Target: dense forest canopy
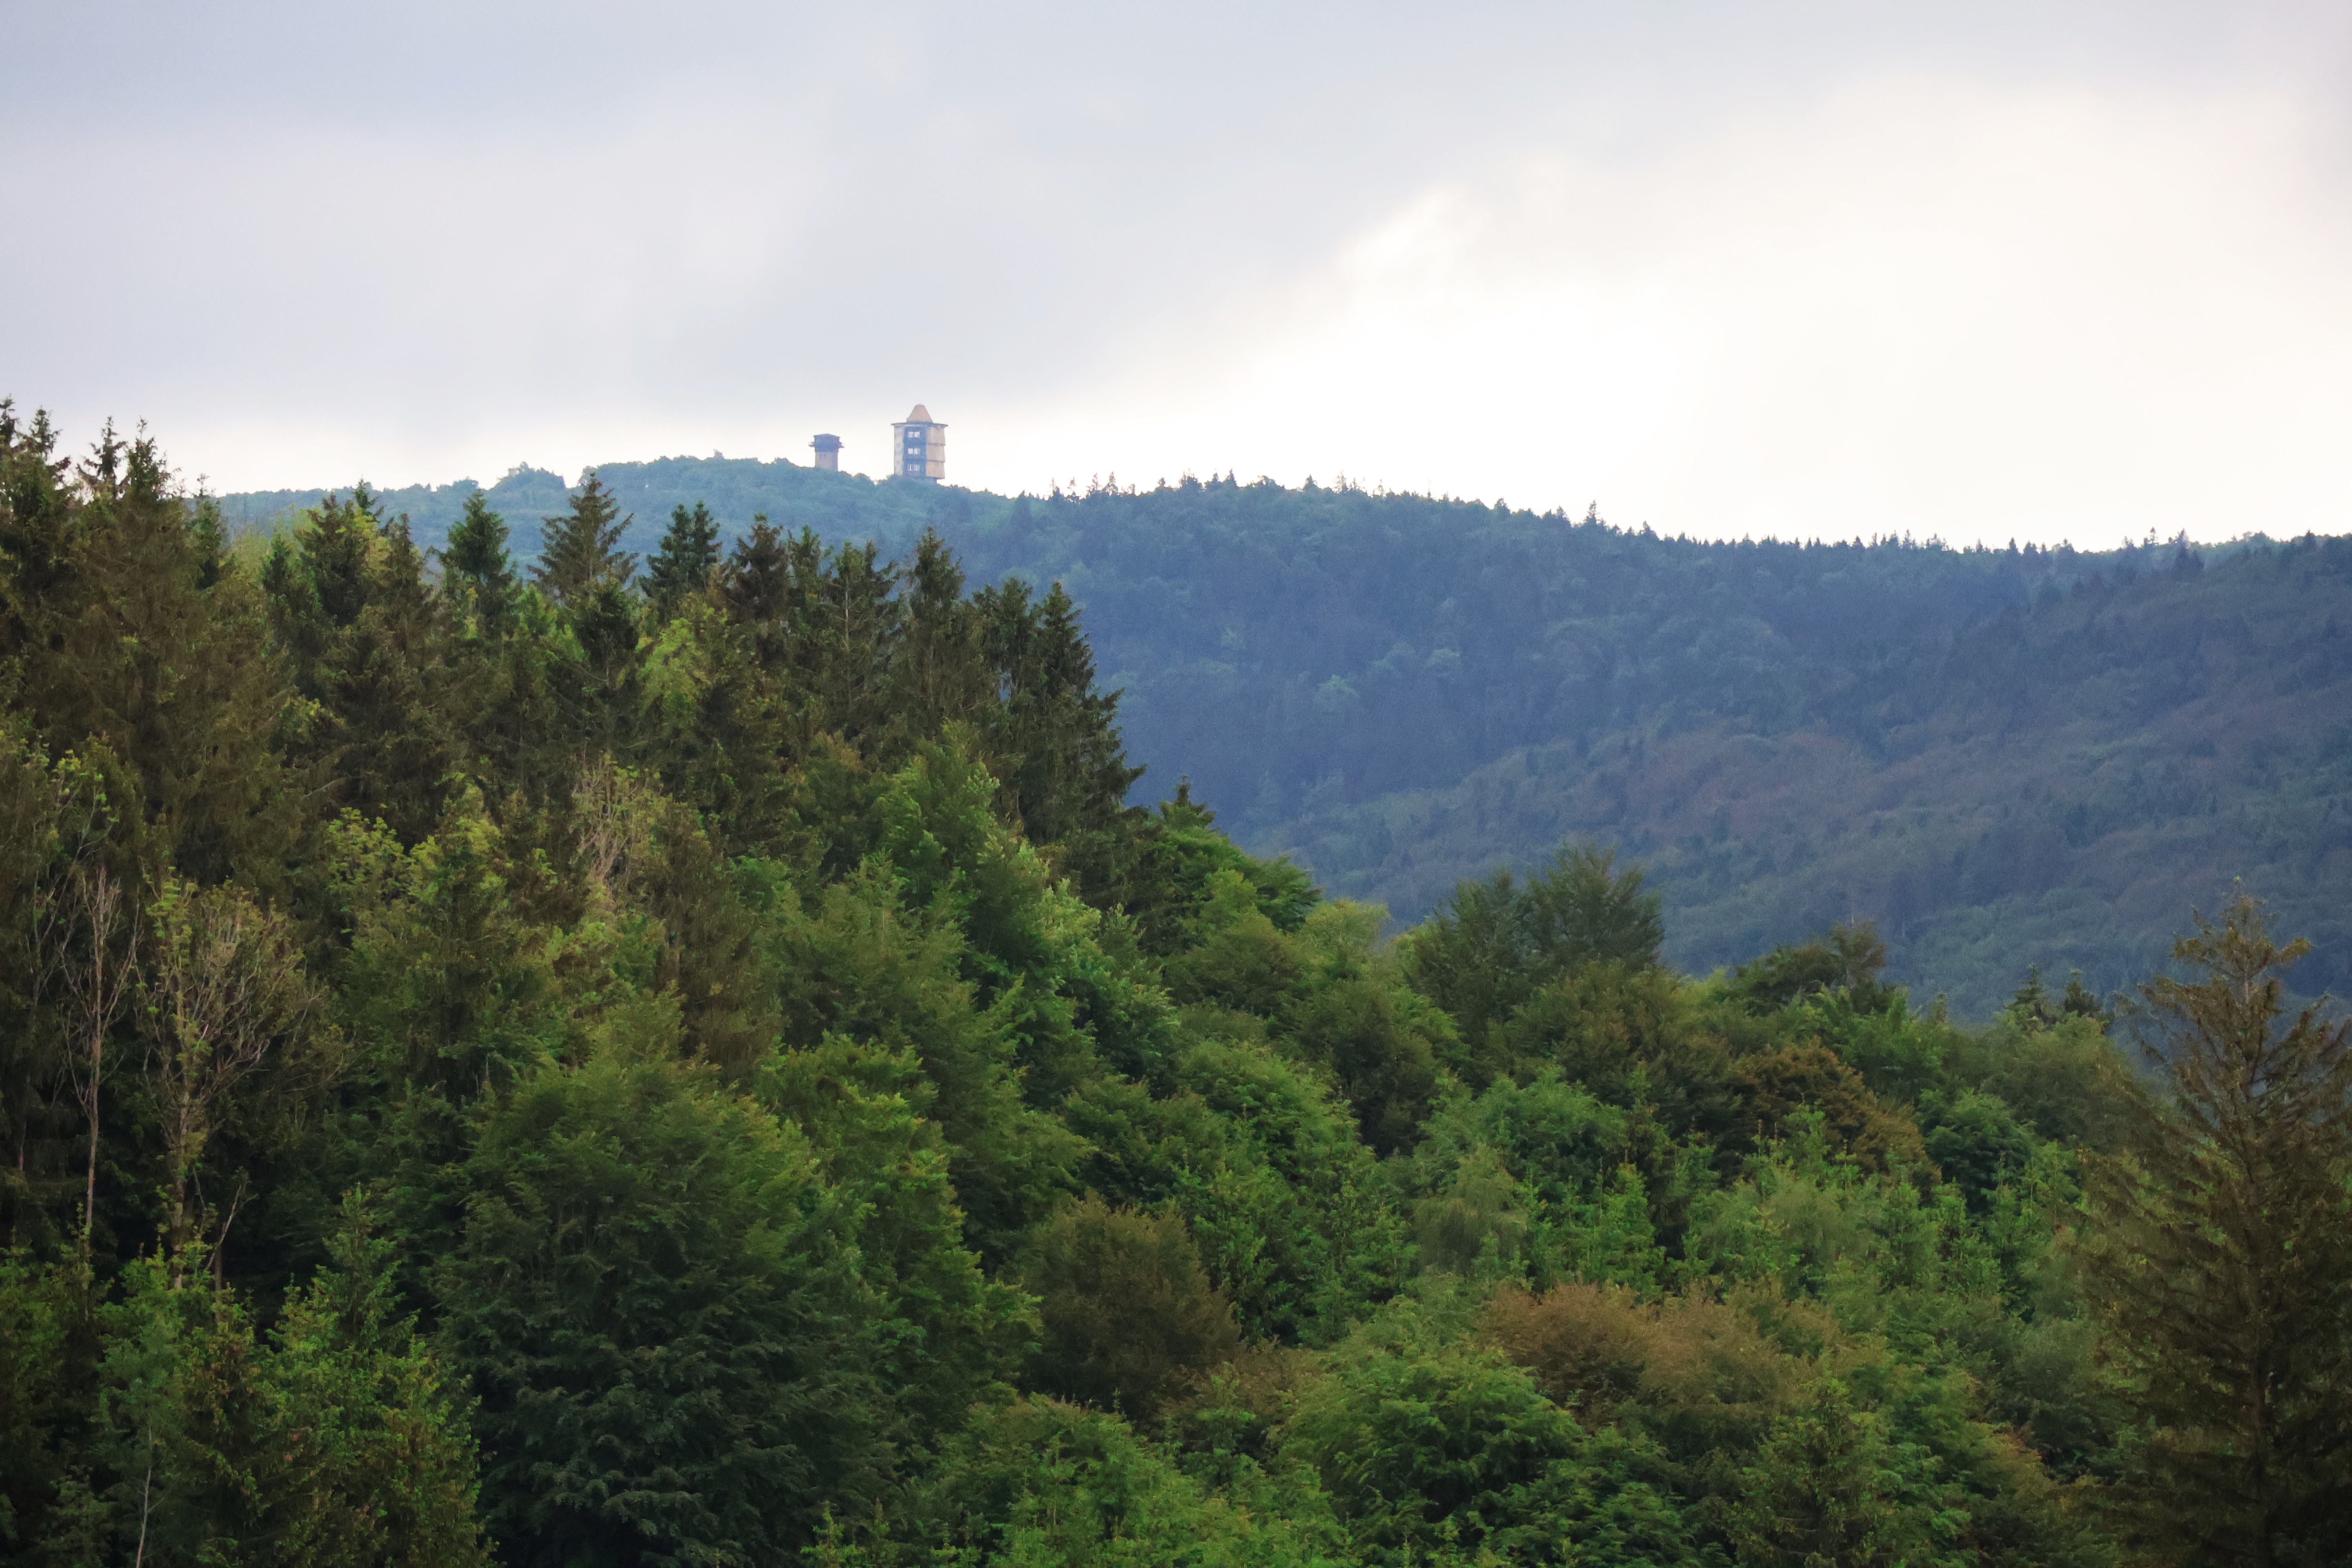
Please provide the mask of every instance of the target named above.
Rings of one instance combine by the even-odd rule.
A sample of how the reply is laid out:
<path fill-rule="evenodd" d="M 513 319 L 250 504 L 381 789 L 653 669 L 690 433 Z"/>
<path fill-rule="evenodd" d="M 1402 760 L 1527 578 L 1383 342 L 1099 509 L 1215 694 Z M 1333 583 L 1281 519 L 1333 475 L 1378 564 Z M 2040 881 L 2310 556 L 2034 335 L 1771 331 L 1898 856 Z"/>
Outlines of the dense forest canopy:
<path fill-rule="evenodd" d="M 526 559 L 481 491 L 429 549 L 366 491 L 323 497 L 289 530 L 238 538 L 144 438 L 68 455 L 47 420 L 0 404 L 0 1554 L 22 1563 L 1571 1565 L 2324 1563 L 2352 1545 L 2352 1058 L 2343 1021 L 2285 989 L 2305 953 L 2246 900 L 2211 910 L 2124 1005 L 2032 973 L 1987 1023 L 1914 1003 L 1869 925 L 1842 923 L 1696 979 L 1669 966 L 1673 914 L 1636 866 L 1581 841 L 1454 888 L 1410 931 L 1234 842 L 1182 786 L 1148 808 L 1072 597 L 1013 576 L 976 588 L 935 532 L 892 554 L 681 506 L 644 560 L 601 483 L 572 492 Z"/>
<path fill-rule="evenodd" d="M 2352 540 L 2247 541 L 2227 548 L 2148 543 L 2106 552 L 1958 549 L 1904 542 L 1701 543 L 1553 513 L 1336 487 L 1187 481 L 1139 492 L 1105 483 L 1045 498 L 1007 498 L 719 457 L 605 466 L 598 476 L 636 523 L 625 546 L 649 552 L 676 506 L 705 503 L 729 539 L 759 516 L 902 553 L 934 526 L 977 580 L 1062 584 L 1080 608 L 1134 755 L 1156 768 L 1137 798 L 1158 799 L 1180 772 L 1244 844 L 1295 858 L 1331 889 L 1419 920 L 1460 879 L 1530 859 L 1569 836 L 1611 840 L 1643 860 L 1669 912 L 1669 956 L 1701 972 L 1846 919 L 1875 921 L 1897 976 L 1976 1016 L 1999 1006 L 2031 963 L 2112 991 L 2160 961 L 2180 908 L 2226 900 L 2239 879 L 2322 946 L 2297 978 L 2307 993 L 2347 984 L 2352 928 L 2337 891 L 2352 870 Z M 569 505 L 558 476 L 522 468 L 487 492 L 506 515 L 536 518 Z M 436 542 L 471 491 L 458 485 L 389 495 L 386 514 L 413 513 L 420 543 Z M 320 491 L 227 498 L 225 517 L 259 523 Z"/>

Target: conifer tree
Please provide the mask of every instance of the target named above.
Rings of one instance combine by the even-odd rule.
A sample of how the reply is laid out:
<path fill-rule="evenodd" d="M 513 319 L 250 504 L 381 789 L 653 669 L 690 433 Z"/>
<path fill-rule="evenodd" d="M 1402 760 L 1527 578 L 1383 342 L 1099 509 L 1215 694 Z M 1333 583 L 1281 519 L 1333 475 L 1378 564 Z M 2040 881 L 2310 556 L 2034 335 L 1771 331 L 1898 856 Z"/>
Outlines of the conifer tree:
<path fill-rule="evenodd" d="M 877 1343 L 901 1331 L 875 1310 L 856 1270 L 858 1209 L 835 1199 L 807 1138 L 677 1058 L 674 1039 L 659 1037 L 661 1009 L 642 1005 L 614 1025 L 626 1028 L 577 1070 L 544 1070 L 521 1083 L 486 1118 L 463 1173 L 470 1192 L 464 1237 L 436 1275 L 447 1346 L 475 1379 L 487 1488 L 484 1512 L 509 1561 L 623 1565 L 656 1561 L 785 1563 L 814 1522 L 822 1500 L 869 1485 L 886 1461 L 892 1392 L 875 1381 Z"/>
<path fill-rule="evenodd" d="M 1097 892 L 1115 880 L 1117 858 L 1108 840 L 1128 819 L 1124 795 L 1144 770 L 1128 764 L 1116 723 L 1118 694 L 1097 689 L 1092 656 L 1079 626 L 1076 605 L 1058 582 L 1034 605 L 1026 584 L 1013 577 L 976 595 L 983 647 L 997 673 L 1003 707 L 989 728 L 991 745 L 1008 768 L 1007 790 L 1026 835 L 1035 843 L 1063 845 L 1083 886 Z"/>
<path fill-rule="evenodd" d="M 903 609 L 895 597 L 896 571 L 879 561 L 877 548 L 870 542 L 860 547 L 843 543 L 827 562 L 818 584 L 821 598 L 811 646 L 816 656 L 809 682 L 817 725 L 864 749 L 887 727 L 887 699 L 889 668 L 895 658 Z"/>
<path fill-rule="evenodd" d="M 737 1075 L 746 1075 L 777 1039 L 780 1027 L 772 983 L 760 960 L 757 923 L 729 879 L 729 866 L 686 805 L 663 799 L 655 807 L 651 850 L 631 874 L 630 895 L 661 923 L 664 943 L 656 975 L 680 996 L 682 1037 L 698 1055 Z"/>
<path fill-rule="evenodd" d="M 675 508 L 659 550 L 646 564 L 646 589 L 657 621 L 666 621 L 675 615 L 687 598 L 706 587 L 719 559 L 717 522 L 702 501 L 698 500 L 690 512 L 683 503 Z M 755 520 L 755 527 L 766 524 L 764 513 Z"/>
<path fill-rule="evenodd" d="M 469 617 L 480 635 L 493 638 L 507 630 L 513 619 L 513 595 L 517 581 L 507 548 L 509 528 L 502 517 L 489 507 L 485 492 L 477 489 L 467 497 L 462 516 L 450 530 L 447 545 L 440 556 L 443 572 L 442 588 L 453 612 L 462 619 Z"/>
<path fill-rule="evenodd" d="M 903 638 L 894 665 L 895 703 L 903 721 L 916 733 L 928 736 L 948 722 L 972 722 L 981 718 L 994 686 L 980 647 L 980 621 L 965 594 L 965 575 L 940 534 L 927 528 L 900 575 L 905 620 Z"/>
<path fill-rule="evenodd" d="M 446 805 L 456 763 L 450 722 L 455 716 L 442 700 L 447 683 L 440 657 L 442 608 L 425 584 L 423 560 L 403 519 L 383 529 L 370 590 L 371 603 L 355 627 L 354 650 L 367 661 L 345 677 L 352 689 L 345 699 L 345 723 L 359 743 L 343 765 L 352 787 L 348 798 L 382 816 L 412 841 L 429 834 Z M 363 689 L 370 707 L 362 710 L 355 700 Z"/>
<path fill-rule="evenodd" d="M 877 562 L 876 547 L 843 545 L 830 555 L 812 529 L 788 537 L 761 520 L 738 544 L 723 567 L 719 598 L 731 623 L 749 633 L 753 658 L 769 680 L 794 750 L 804 752 L 828 731 L 864 751 L 887 726 L 887 692 L 901 612 L 894 597 L 896 573 Z"/>
<path fill-rule="evenodd" d="M 396 1563 L 411 1568 L 478 1568 L 488 1561 L 476 1513 L 479 1465 L 466 1402 L 394 1297 L 395 1243 L 373 1235 L 372 1218 L 354 1194 L 346 1198 L 331 1253 L 334 1265 L 291 1295 L 257 1367 L 272 1419 L 263 1461 L 268 1468 L 267 1536 L 274 1562 L 356 1567 Z"/>
<path fill-rule="evenodd" d="M 556 653 L 552 616 L 545 600 L 523 592 L 508 547 L 509 527 L 479 490 L 471 494 L 442 554 L 442 605 L 447 620 L 446 723 L 460 737 L 467 759 L 482 777 L 546 783 L 547 773 L 526 763 L 546 740 L 554 722 L 555 694 L 550 674 Z M 570 767 L 572 759 L 563 758 L 556 771 Z"/>
<path fill-rule="evenodd" d="M 759 663 L 772 671 L 781 668 L 784 658 L 784 632 L 792 613 L 796 574 L 793 560 L 781 533 L 763 517 L 756 519 L 750 533 L 740 538 L 723 570 L 719 598 L 731 622 L 750 633 Z"/>
<path fill-rule="evenodd" d="M 534 569 L 534 582 L 558 605 L 568 609 L 585 604 L 601 587 L 625 587 L 635 571 L 635 557 L 616 548 L 632 518 L 618 518 L 618 505 L 593 468 L 586 473 L 567 513 L 545 520 L 541 558 Z"/>
<path fill-rule="evenodd" d="M 0 581 L 0 657 L 13 657 L 33 631 L 46 606 L 58 602 L 73 569 L 76 510 L 69 489 L 71 461 L 56 454 L 57 434 L 45 410 L 37 411 L 29 424 L 19 424 L 13 399 L 0 399 L 0 561 L 5 563 Z"/>
<path fill-rule="evenodd" d="M 53 756 L 71 751 L 107 773 L 119 841 L 152 878 L 165 866 L 209 881 L 235 876 L 264 888 L 277 886 L 304 808 L 278 751 L 287 697 L 283 663 L 266 645 L 263 611 L 251 577 L 214 552 L 172 482 L 152 438 L 121 442 L 110 428 L 62 491 L 48 489 L 41 458 L 10 464 L 14 482 L 33 491 L 34 518 L 10 508 L 12 525 L 66 552 L 35 572 L 41 592 L 10 563 L 0 563 L 14 609 L 29 634 L 16 650 L 15 697 Z"/>
<path fill-rule="evenodd" d="M 786 718 L 774 696 L 774 681 L 754 657 L 751 637 L 719 614 L 694 616 L 685 647 L 667 663 L 664 674 L 682 665 L 692 671 L 690 686 L 665 693 L 657 710 L 666 725 L 661 769 L 665 789 L 700 810 L 708 829 L 729 853 L 764 852 L 776 845 L 785 815 Z"/>
<path fill-rule="evenodd" d="M 291 653 L 297 689 L 320 705 L 320 724 L 310 737 L 312 755 L 338 783 L 339 802 L 388 821 L 410 842 L 431 831 L 445 804 L 456 752 L 440 657 L 439 618 L 447 603 L 431 595 L 404 519 L 387 522 L 369 488 L 362 483 L 346 501 L 331 494 L 292 540 L 276 542 L 262 573 L 278 636 Z"/>
<path fill-rule="evenodd" d="M 2094 1165 L 2084 1251 L 2091 1303 L 2105 1332 L 2105 1350 L 2138 1423 L 2125 1489 L 2150 1546 L 2200 1562 L 2253 1565 L 2344 1562 L 2352 1551 L 2352 1024 L 2327 1020 L 2316 1005 L 2287 1016 L 2282 975 L 2310 946 L 2273 942 L 2254 902 L 2243 898 L 2176 943 L 2173 957 L 2192 977 L 2160 976 L 2142 987 L 2133 1014 L 2165 1097 L 2144 1102 L 2130 1154 Z"/>
<path fill-rule="evenodd" d="M 633 757 L 646 737 L 649 720 L 646 678 L 646 652 L 641 632 L 639 602 L 617 582 L 605 581 L 575 605 L 571 617 L 580 659 L 558 694 L 568 713 L 571 738 L 579 755 L 604 754 L 625 760 Z"/>

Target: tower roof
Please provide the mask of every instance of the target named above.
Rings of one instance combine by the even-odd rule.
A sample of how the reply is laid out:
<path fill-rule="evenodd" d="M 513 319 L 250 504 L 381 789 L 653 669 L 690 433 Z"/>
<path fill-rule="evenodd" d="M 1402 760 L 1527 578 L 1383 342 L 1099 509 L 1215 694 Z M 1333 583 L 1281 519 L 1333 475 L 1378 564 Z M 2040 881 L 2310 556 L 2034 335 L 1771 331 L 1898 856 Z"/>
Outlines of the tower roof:
<path fill-rule="evenodd" d="M 919 403 L 913 408 L 905 423 L 912 424 L 920 423 L 928 424 L 933 422 L 925 405 Z"/>

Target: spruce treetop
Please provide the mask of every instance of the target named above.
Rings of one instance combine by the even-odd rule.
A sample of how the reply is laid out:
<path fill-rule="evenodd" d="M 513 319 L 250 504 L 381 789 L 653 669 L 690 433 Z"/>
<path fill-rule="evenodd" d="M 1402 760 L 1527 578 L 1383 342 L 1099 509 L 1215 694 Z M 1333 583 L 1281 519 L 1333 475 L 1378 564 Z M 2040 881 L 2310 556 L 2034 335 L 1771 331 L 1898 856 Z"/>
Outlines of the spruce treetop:
<path fill-rule="evenodd" d="M 625 586 L 635 572 L 635 555 L 616 549 L 620 538 L 633 518 L 619 516 L 618 504 L 593 468 L 587 472 L 566 513 L 544 520 L 542 554 L 534 571 L 534 581 L 554 602 L 568 609 L 586 603 L 604 585 Z"/>

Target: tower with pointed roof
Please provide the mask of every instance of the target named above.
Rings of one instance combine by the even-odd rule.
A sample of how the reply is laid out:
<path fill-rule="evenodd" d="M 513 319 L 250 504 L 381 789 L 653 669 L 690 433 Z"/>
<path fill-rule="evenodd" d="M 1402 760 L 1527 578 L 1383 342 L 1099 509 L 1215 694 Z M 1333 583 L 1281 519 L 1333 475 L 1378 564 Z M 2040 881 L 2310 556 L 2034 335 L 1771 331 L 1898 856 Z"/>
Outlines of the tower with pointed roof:
<path fill-rule="evenodd" d="M 918 403 L 906 420 L 893 425 L 893 473 L 898 477 L 937 482 L 944 479 L 945 424 L 932 420 L 926 406 Z"/>

